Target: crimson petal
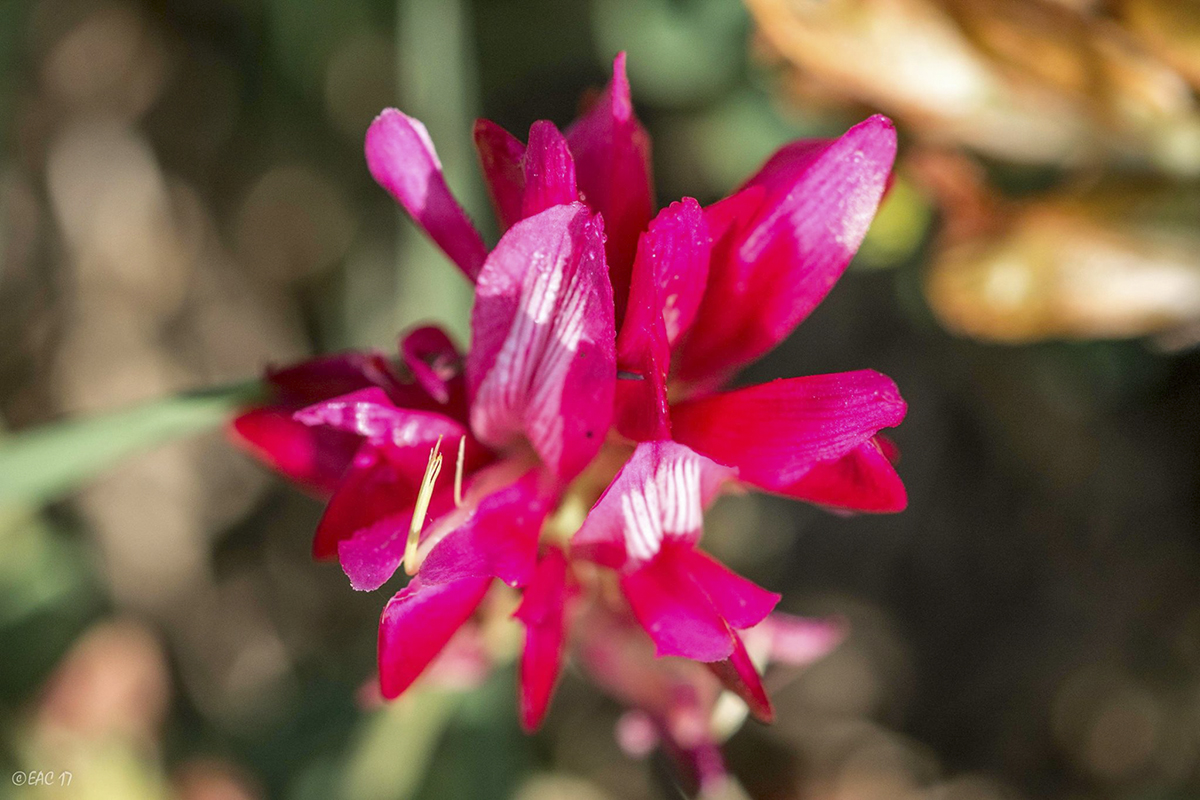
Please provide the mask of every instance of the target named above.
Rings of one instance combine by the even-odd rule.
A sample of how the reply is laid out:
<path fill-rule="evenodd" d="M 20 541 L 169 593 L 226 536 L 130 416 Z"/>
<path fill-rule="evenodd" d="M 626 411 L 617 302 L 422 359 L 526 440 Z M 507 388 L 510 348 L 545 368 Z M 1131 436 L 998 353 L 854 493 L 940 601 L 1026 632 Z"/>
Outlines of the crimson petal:
<path fill-rule="evenodd" d="M 466 371 L 471 404 L 471 427 L 482 441 L 495 447 L 511 447 L 526 439 L 551 471 L 566 481 L 575 475 L 595 456 L 611 423 L 615 375 L 615 336 L 611 290 L 604 262 L 601 223 L 581 203 L 555 206 L 513 225 L 490 254 L 479 276 L 472 318 L 472 344 L 467 358 Z"/>
<path fill-rule="evenodd" d="M 733 634 L 705 591 L 679 562 L 677 553 L 686 547 L 664 547 L 655 558 L 636 569 L 621 576 L 620 585 L 635 617 L 654 642 L 657 656 L 680 656 L 704 662 L 718 661 L 728 658 L 734 650 Z"/>
<path fill-rule="evenodd" d="M 907 492 L 878 436 L 861 444 L 837 460 L 818 464 L 793 483 L 777 490 L 784 495 L 834 509 L 875 513 L 892 513 L 904 510 L 907 506 Z"/>
<path fill-rule="evenodd" d="M 619 53 L 614 60 L 612 79 L 600 97 L 585 114 L 570 127 L 566 134 L 575 163 L 579 188 L 588 205 L 603 216 L 608 234 L 606 248 L 619 321 L 623 316 L 630 285 L 630 277 L 639 235 L 644 230 L 653 213 L 653 192 L 651 178 L 649 137 L 634 114 L 625 64 L 625 53 Z"/>
<path fill-rule="evenodd" d="M 679 568 L 687 571 L 703 589 L 717 610 L 730 626 L 736 629 L 752 628 L 767 617 L 781 599 L 781 595 L 769 591 L 738 575 L 710 556 L 693 548 L 680 547 L 675 556 Z"/>
<path fill-rule="evenodd" d="M 291 365 L 267 370 L 267 381 L 276 392 L 280 402 L 302 406 L 371 386 L 385 387 L 389 392 L 403 391 L 391 365 L 382 353 L 371 351 L 349 351 L 335 354 L 317 357 Z"/>
<path fill-rule="evenodd" d="M 525 624 L 526 636 L 521 658 L 519 688 L 521 725 L 527 731 L 537 730 L 544 718 L 562 667 L 566 629 L 565 615 L 567 562 L 563 552 L 558 547 L 550 547 L 539 562 L 533 578 L 524 591 L 522 601 L 514 616 Z"/>
<path fill-rule="evenodd" d="M 317 494 L 327 496 L 336 490 L 362 441 L 361 437 L 345 432 L 322 428 L 313 428 L 292 419 L 293 410 L 283 407 L 269 406 L 244 412 L 233 420 L 229 427 L 229 435 L 236 444 L 289 479 Z"/>
<path fill-rule="evenodd" d="M 481 119 L 476 121 L 474 128 L 474 140 L 485 180 L 502 232 L 523 218 L 522 209 L 525 186 L 523 162 L 526 147 L 516 137 L 492 121 Z"/>
<path fill-rule="evenodd" d="M 784 379 L 679 404 L 672 408 L 672 421 L 675 438 L 719 462 L 738 468 L 740 479 L 770 491 L 785 491 L 819 463 L 838 460 L 878 433 L 881 428 L 897 426 L 905 416 L 906 405 L 892 380 L 870 369 L 852 372 Z"/>
<path fill-rule="evenodd" d="M 395 109 L 386 109 L 372 123 L 366 135 L 365 151 L 368 167 L 374 179 L 402 205 L 417 224 L 470 279 L 475 278 L 487 254 L 483 241 L 464 211 L 454 198 L 445 181 L 441 165 L 425 126 L 419 121 Z"/>
<path fill-rule="evenodd" d="M 378 445 L 398 448 L 427 447 L 444 437 L 448 442 L 455 442 L 468 433 L 462 424 L 440 413 L 400 408 L 396 407 L 382 389 L 371 387 L 314 404 L 294 413 L 295 420 L 308 425 L 321 426 L 357 434 Z"/>
<path fill-rule="evenodd" d="M 618 431 L 639 442 L 670 437 L 670 421 L 667 409 L 667 377 L 670 365 L 670 346 L 690 327 L 700 301 L 707 275 L 710 241 L 699 204 L 690 197 L 661 211 L 640 238 L 632 274 L 629 303 L 617 342 L 618 369 L 622 374 L 617 386 L 616 413 Z"/>
<path fill-rule="evenodd" d="M 565 139 L 551 121 L 537 121 L 530 129 L 528 145 L 524 154 L 524 191 L 521 209 L 521 218 L 529 217 L 555 205 L 572 203 L 579 200 L 579 193 L 576 187 L 575 165 Z"/>
<path fill-rule="evenodd" d="M 416 578 L 390 600 L 381 616 L 378 641 L 378 658 L 381 692 L 386 699 L 394 699 L 410 686 L 442 649 L 463 623 L 472 615 L 483 599 L 492 579 L 485 577 L 469 577 L 444 584 L 426 585 Z"/>
<path fill-rule="evenodd" d="M 313 544 L 313 557 L 319 561 L 337 557 L 339 543 L 352 537 L 359 531 L 369 527 L 381 519 L 401 513 L 413 505 L 425 466 L 425 457 L 406 464 L 386 458 L 379 449 L 369 443 L 364 443 L 332 496 L 318 525 Z"/>
<path fill-rule="evenodd" d="M 632 569 L 654 558 L 668 541 L 693 545 L 700 538 L 703 512 L 724 483 L 736 475 L 735 471 L 722 466 L 672 440 L 641 443 L 590 511 L 583 524 L 571 539 L 574 555 L 617 569 Z"/>
<path fill-rule="evenodd" d="M 539 533 L 554 497 L 546 489 L 538 471 L 531 470 L 514 483 L 484 497 L 466 521 L 435 545 L 421 565 L 419 573 L 424 583 L 443 583 L 467 577 L 497 577 L 512 586 L 527 584 L 534 574 Z"/>
<path fill-rule="evenodd" d="M 416 383 L 452 417 L 465 419 L 465 388 L 462 373 L 462 356 L 446 332 L 435 326 L 424 326 L 412 330 L 403 336 L 400 343 L 401 354 Z"/>
<path fill-rule="evenodd" d="M 756 719 L 768 724 L 774 720 L 774 711 L 762 683 L 760 675 L 750 658 L 740 637 L 734 634 L 734 650 L 729 659 L 708 664 L 709 669 L 713 672 L 727 689 L 735 693 L 745 702 Z"/>
<path fill-rule="evenodd" d="M 720 378 L 767 352 L 782 340 L 817 306 L 840 276 L 863 239 L 884 192 L 896 151 L 895 128 L 887 118 L 875 115 L 833 141 L 799 141 L 784 147 L 737 193 L 706 210 L 714 242 L 708 286 L 696 321 L 683 349 L 678 367 L 682 379 L 702 384 Z"/>

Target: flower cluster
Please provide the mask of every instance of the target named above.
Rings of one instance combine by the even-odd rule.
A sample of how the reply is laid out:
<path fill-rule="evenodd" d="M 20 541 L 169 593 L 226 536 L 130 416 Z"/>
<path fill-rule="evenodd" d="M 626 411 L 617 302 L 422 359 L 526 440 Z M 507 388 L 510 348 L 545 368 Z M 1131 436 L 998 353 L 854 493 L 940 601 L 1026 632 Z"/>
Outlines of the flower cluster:
<path fill-rule="evenodd" d="M 464 356 L 440 329 L 426 326 L 402 336 L 398 361 L 378 353 L 347 352 L 268 373 L 276 400 L 237 418 L 233 429 L 246 447 L 291 479 L 331 498 L 315 535 L 314 557 L 339 560 L 355 589 L 377 590 L 402 566 L 412 579 L 386 604 L 379 627 L 379 687 L 387 699 L 402 694 L 474 615 L 497 578 L 522 593 L 515 615 L 526 631 L 519 669 L 521 722 L 533 730 L 546 712 L 570 639 L 595 680 L 640 710 L 640 719 L 703 777 L 713 741 L 680 720 L 713 704 L 669 689 L 676 677 L 695 689 L 688 662 L 647 658 L 642 650 L 702 663 L 698 671 L 741 696 L 759 718 L 772 714 L 753 657 L 808 661 L 837 640 L 836 626 L 771 614 L 780 597 L 735 574 L 698 548 L 704 509 L 725 487 L 750 487 L 845 511 L 889 512 L 905 507 L 905 491 L 892 466 L 896 451 L 878 432 L 901 422 L 906 408 L 891 379 L 872 371 L 785 379 L 729 392 L 720 388 L 733 374 L 784 339 L 827 293 L 859 246 L 887 185 L 895 151 L 895 131 L 887 119 L 873 116 L 834 141 L 799 141 L 782 148 L 737 192 L 706 209 L 688 197 L 655 213 L 647 135 L 633 113 L 623 56 L 617 56 L 612 81 L 587 112 L 563 133 L 547 120 L 533 124 L 525 144 L 488 120 L 476 124 L 475 141 L 503 235 L 490 251 L 447 187 L 423 124 L 393 109 L 382 112 L 366 134 L 366 158 L 372 174 L 475 286 L 470 345 Z"/>

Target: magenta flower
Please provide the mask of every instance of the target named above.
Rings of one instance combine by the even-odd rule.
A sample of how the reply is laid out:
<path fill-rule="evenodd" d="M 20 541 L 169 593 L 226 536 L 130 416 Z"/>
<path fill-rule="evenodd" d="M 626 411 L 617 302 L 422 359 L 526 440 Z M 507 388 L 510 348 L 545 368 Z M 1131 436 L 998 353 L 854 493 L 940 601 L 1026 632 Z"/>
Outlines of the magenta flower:
<path fill-rule="evenodd" d="M 745 641 L 765 626 L 780 596 L 755 585 L 699 550 L 704 510 L 725 487 L 743 485 L 846 511 L 891 512 L 906 506 L 905 490 L 892 465 L 896 450 L 878 432 L 903 420 L 906 406 L 889 378 L 872 371 L 787 379 L 733 391 L 718 390 L 737 370 L 781 342 L 825 296 L 855 253 L 885 190 L 896 147 L 891 122 L 874 116 L 834 141 L 801 141 L 784 147 L 735 194 L 705 209 L 689 197 L 654 214 L 647 135 L 634 116 L 621 55 L 605 93 L 564 134 L 548 121 L 533 124 L 526 145 L 491 122 L 478 122 L 474 136 L 503 235 L 491 251 L 448 190 L 432 143 L 421 123 L 393 109 L 381 113 L 366 135 L 366 160 L 374 177 L 476 286 L 469 347 L 464 358 L 437 328 L 420 328 L 403 337 L 398 363 L 374 352 L 320 359 L 267 375 L 278 401 L 236 419 L 233 429 L 251 451 L 303 486 L 331 496 L 313 545 L 317 559 L 338 558 L 356 590 L 379 589 L 402 564 L 413 579 L 386 604 L 379 630 L 379 681 L 384 697 L 396 697 L 414 682 L 479 606 L 495 579 L 522 591 L 517 617 L 527 632 L 519 670 L 521 722 L 532 730 L 544 717 L 575 626 L 606 618 L 641 627 L 658 656 L 680 656 L 707 665 L 702 671 L 742 697 L 755 715 L 769 720 L 771 707 Z M 589 670 L 604 672 L 604 644 L 585 632 Z M 662 726 L 669 713 L 635 698 Z"/>

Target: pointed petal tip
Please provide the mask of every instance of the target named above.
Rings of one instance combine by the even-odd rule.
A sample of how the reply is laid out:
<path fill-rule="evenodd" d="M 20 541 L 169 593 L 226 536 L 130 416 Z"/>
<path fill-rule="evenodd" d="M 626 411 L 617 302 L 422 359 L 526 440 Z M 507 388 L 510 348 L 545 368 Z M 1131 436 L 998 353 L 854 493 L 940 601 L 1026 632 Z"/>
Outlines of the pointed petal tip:
<path fill-rule="evenodd" d="M 628 88 L 627 61 L 627 51 L 618 51 L 613 58 L 612 73 L 612 81 L 614 86 Z"/>
<path fill-rule="evenodd" d="M 819 463 L 792 485 L 771 490 L 794 498 L 804 500 L 838 513 L 895 513 L 905 510 L 908 502 L 906 489 L 885 448 L 873 437 L 839 459 Z"/>
<path fill-rule="evenodd" d="M 721 682 L 724 688 L 734 693 L 745 702 L 751 714 L 759 721 L 765 724 L 769 724 L 774 721 L 774 709 L 764 687 L 760 673 L 750 657 L 740 636 L 734 634 L 734 650 L 729 659 L 707 665 L 710 670 Z"/>
<path fill-rule="evenodd" d="M 871 156 L 871 160 L 891 164 L 894 160 L 897 148 L 897 132 L 893 121 L 884 115 L 876 114 L 851 127 L 846 133 L 836 141 L 835 145 L 862 147 L 868 148 L 866 154 Z"/>
<path fill-rule="evenodd" d="M 365 152 L 371 173 L 376 176 L 376 167 L 384 168 L 379 162 L 383 140 L 389 137 L 395 126 L 413 131 L 427 150 L 429 157 L 439 171 L 442 167 L 427 129 L 421 121 L 393 107 L 383 109 L 368 127 L 365 137 Z"/>
<path fill-rule="evenodd" d="M 694 331 L 680 354 L 678 370 L 682 380 L 699 383 L 716 378 L 763 355 L 785 338 L 823 299 L 843 273 L 868 230 L 887 185 L 896 154 L 897 142 L 895 127 L 889 119 L 878 114 L 859 123 L 835 140 L 800 140 L 781 147 L 740 190 L 706 211 L 715 241 L 709 281 Z"/>
<path fill-rule="evenodd" d="M 533 579 L 525 589 L 521 604 L 513 616 L 526 625 L 526 636 L 519 669 L 518 694 L 521 726 L 528 734 L 539 728 L 547 713 L 562 670 L 566 635 L 567 567 L 566 556 L 557 546 L 550 546 L 539 562 Z"/>
<path fill-rule="evenodd" d="M 901 482 L 897 482 L 894 489 L 881 504 L 878 513 L 898 513 L 906 510 L 909 502 L 906 488 Z"/>
<path fill-rule="evenodd" d="M 855 128 L 869 126 L 881 130 L 885 130 L 895 131 L 895 124 L 890 118 L 883 114 L 874 114 L 856 125 Z"/>
<path fill-rule="evenodd" d="M 548 120 L 538 120 L 531 125 L 524 160 L 524 176 L 525 188 L 521 212 L 522 217 L 530 217 L 554 205 L 569 204 L 578 201 L 579 195 L 576 183 L 575 165 L 567 141 L 554 123 Z"/>
<path fill-rule="evenodd" d="M 423 586 L 417 578 L 394 596 L 386 605 L 381 615 L 378 638 L 378 662 L 381 693 L 385 699 L 392 700 L 404 692 L 424 671 L 481 603 L 491 581 L 487 578 L 469 578 L 440 586 Z"/>
<path fill-rule="evenodd" d="M 472 125 L 472 132 L 473 138 L 477 141 L 482 137 L 486 137 L 492 134 L 496 134 L 501 132 L 508 133 L 502 127 L 493 121 L 485 118 L 477 118 Z"/>
<path fill-rule="evenodd" d="M 523 733 L 527 735 L 531 735 L 537 732 L 540 728 L 544 720 L 545 710 L 540 713 L 522 703 L 519 716 L 519 723 Z"/>
<path fill-rule="evenodd" d="M 487 253 L 481 237 L 471 221 L 453 196 L 445 181 L 441 164 L 428 131 L 422 122 L 394 108 L 388 108 L 381 112 L 370 125 L 365 136 L 364 148 L 368 169 L 378 184 L 403 206 L 417 224 L 469 278 L 474 279 Z"/>
<path fill-rule="evenodd" d="M 882 429 L 899 425 L 908 409 L 892 379 L 870 369 L 851 372 L 783 379 L 677 404 L 672 409 L 672 429 L 677 440 L 720 462 L 739 467 L 742 480 L 769 491 L 782 491 L 824 463 L 837 461 L 866 443 Z M 858 473 L 847 468 L 847 477 Z"/>

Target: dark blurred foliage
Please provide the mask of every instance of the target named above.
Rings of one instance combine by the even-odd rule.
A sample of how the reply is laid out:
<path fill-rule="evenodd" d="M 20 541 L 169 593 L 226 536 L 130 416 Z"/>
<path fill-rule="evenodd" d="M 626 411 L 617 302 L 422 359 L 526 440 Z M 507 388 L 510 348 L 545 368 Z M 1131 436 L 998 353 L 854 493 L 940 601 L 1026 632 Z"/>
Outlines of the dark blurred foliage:
<path fill-rule="evenodd" d="M 653 136 L 660 203 L 687 194 L 708 202 L 728 191 L 784 140 L 840 132 L 874 105 L 842 87 L 841 103 L 780 102 L 779 83 L 747 47 L 752 27 L 746 13 L 728 0 L 480 0 L 474 3 L 284 0 L 44 0 L 0 5 L 0 411 L 13 430 L 253 375 L 265 364 L 355 345 L 390 347 L 401 327 L 431 316 L 464 333 L 469 296 L 455 272 L 413 233 L 363 167 L 361 134 L 380 107 L 396 104 L 427 122 L 454 187 L 487 229 L 469 136 L 471 119 L 486 115 L 521 135 L 536 118 L 570 121 L 585 89 L 602 85 L 612 53 L 628 48 L 637 109 Z M 925 302 L 923 270 L 941 246 L 926 229 L 933 212 L 914 187 L 960 168 L 943 160 L 898 182 L 856 265 L 791 340 L 755 367 L 746 380 L 873 367 L 895 378 L 911 408 L 896 436 L 912 505 L 900 516 L 844 518 L 774 498 L 729 498 L 710 514 L 705 543 L 733 567 L 783 594 L 785 611 L 846 615 L 853 631 L 844 646 L 801 674 L 769 673 L 779 721 L 770 729 L 750 722 L 729 740 L 728 759 L 747 795 L 757 798 L 988 800 L 1021 797 L 1169 799 L 1200 793 L 1200 367 L 1195 351 L 1166 352 L 1139 340 L 989 346 L 946 334 Z M 616 745 L 617 705 L 569 672 L 542 734 L 526 738 L 517 729 L 511 668 L 502 664 L 478 687 L 432 686 L 384 709 L 359 692 L 373 670 L 375 623 L 387 593 L 355 594 L 335 566 L 311 563 L 308 543 L 321 506 L 268 476 L 212 433 L 119 464 L 71 498 L 42 510 L 31 503 L 0 506 L 0 796 L 120 798 L 623 798 L 679 796 L 661 757 L 638 763 Z M 1058 175 L 1004 165 L 993 170 L 1021 196 L 1058 184 Z M 6 779 L 13 769 L 72 770 L 72 786 L 14 789 Z M 984 223 L 1025 218 L 974 197 Z M 904 129 L 908 155 L 925 146 L 916 125 Z M 503 663 L 513 632 L 498 631 L 493 646 Z"/>

